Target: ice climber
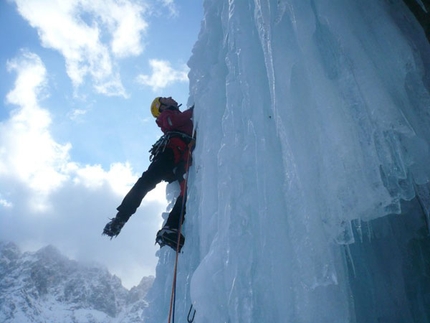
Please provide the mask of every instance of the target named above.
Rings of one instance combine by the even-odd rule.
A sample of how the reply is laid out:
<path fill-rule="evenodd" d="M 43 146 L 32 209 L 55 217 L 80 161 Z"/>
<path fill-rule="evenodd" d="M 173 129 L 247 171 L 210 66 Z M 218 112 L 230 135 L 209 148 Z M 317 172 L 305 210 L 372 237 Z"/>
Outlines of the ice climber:
<path fill-rule="evenodd" d="M 146 194 L 162 181 L 173 182 L 178 180 L 180 187 L 180 192 L 164 226 L 157 234 L 156 241 L 161 247 L 168 245 L 176 250 L 177 246 L 179 223 L 183 209 L 182 222 L 185 214 L 186 192 L 186 182 L 183 177 L 187 171 L 191 161 L 191 151 L 194 141 L 192 137 L 193 129 L 193 123 L 192 119 L 193 111 L 193 107 L 183 112 L 179 110 L 180 105 L 170 97 L 156 97 L 151 105 L 151 113 L 156 118 L 156 122 L 164 134 L 153 146 L 150 151 L 151 155 L 150 159 L 151 163 L 148 168 L 137 181 L 124 198 L 122 202 L 117 208 L 118 213 L 111 221 L 107 223 L 103 231 L 104 234 L 112 238 L 117 236 L 126 222 L 137 210 Z M 185 239 L 181 233 L 179 245 L 179 250 L 183 246 Z"/>

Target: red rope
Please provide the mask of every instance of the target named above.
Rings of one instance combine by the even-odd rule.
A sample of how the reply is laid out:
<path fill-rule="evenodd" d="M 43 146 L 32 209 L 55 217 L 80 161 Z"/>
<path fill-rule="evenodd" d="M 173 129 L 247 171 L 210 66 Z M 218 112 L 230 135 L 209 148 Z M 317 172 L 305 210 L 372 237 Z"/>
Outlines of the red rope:
<path fill-rule="evenodd" d="M 169 312 L 168 323 L 174 323 L 174 316 L 176 297 L 176 290 L 177 274 L 178 260 L 180 245 L 180 241 L 182 225 L 183 220 L 184 216 L 184 212 L 187 195 L 187 191 L 188 173 L 191 155 L 192 145 L 194 145 L 194 139 L 189 145 L 189 152 L 187 158 L 186 168 L 187 172 L 186 171 L 187 177 L 183 180 L 185 181 L 184 186 L 185 186 L 181 209 L 179 224 L 178 235 L 177 246 L 176 251 L 174 271 L 173 278 Z"/>

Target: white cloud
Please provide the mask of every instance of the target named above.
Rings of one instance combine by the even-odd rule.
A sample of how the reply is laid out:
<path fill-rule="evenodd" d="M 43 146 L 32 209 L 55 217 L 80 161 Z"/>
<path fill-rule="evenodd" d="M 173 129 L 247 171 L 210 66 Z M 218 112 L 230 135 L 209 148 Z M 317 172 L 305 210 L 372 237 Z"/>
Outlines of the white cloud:
<path fill-rule="evenodd" d="M 160 0 L 158 1 L 162 3 L 161 4 L 169 10 L 171 16 L 177 16 L 179 15 L 178 11 L 174 2 L 174 0 Z"/>
<path fill-rule="evenodd" d="M 80 184 L 88 188 L 93 190 L 101 188 L 104 184 L 109 184 L 112 190 L 120 196 L 125 195 L 137 179 L 137 176 L 133 174 L 131 166 L 127 163 L 115 163 L 110 166 L 109 171 L 105 171 L 100 165 L 86 165 L 75 170 L 75 176 L 72 181 L 76 184 Z"/>
<path fill-rule="evenodd" d="M 22 246 L 41 246 L 52 243 L 68 256 L 75 255 L 81 259 L 101 262 L 119 274 L 127 272 L 128 277 L 123 277 L 128 285 L 138 282 L 143 275 L 152 274 L 157 260 L 154 254 L 158 248 L 154 244 L 154 236 L 160 226 L 161 219 L 160 215 L 165 208 L 165 192 L 160 191 L 164 186 L 158 186 L 141 206 L 138 212 L 124 229 L 119 238 L 113 241 L 101 236 L 102 229 L 108 220 L 116 214 L 115 207 L 119 205 L 121 199 L 137 178 L 129 164 L 115 163 L 106 170 L 98 165 L 81 165 L 71 160 L 70 152 L 72 148 L 68 143 L 60 144 L 51 136 L 50 127 L 52 120 L 49 111 L 41 106 L 40 97 L 48 97 L 46 69 L 38 56 L 29 52 L 23 52 L 21 56 L 8 62 L 8 70 L 17 74 L 14 87 L 8 94 L 5 102 L 12 105 L 10 116 L 0 123 L 0 235 L 2 239 L 14 241 Z M 138 268 L 141 277 L 130 277 L 129 267 Z M 135 259 L 145 259 L 144 263 Z"/>
<path fill-rule="evenodd" d="M 9 201 L 5 199 L 0 198 L 0 206 L 2 206 L 6 208 L 12 208 L 13 206 L 13 204 Z"/>
<path fill-rule="evenodd" d="M 50 134 L 51 117 L 50 112 L 39 105 L 39 95 L 47 95 L 46 69 L 38 56 L 29 52 L 23 52 L 21 56 L 8 62 L 8 70 L 17 74 L 14 89 L 7 94 L 6 102 L 16 106 L 8 120 L 0 123 L 0 179 L 4 177 L 13 178 L 25 184 L 32 192 L 31 204 L 34 210 L 43 211 L 49 207 L 48 199 L 52 192 L 69 183 L 78 183 L 87 188 L 99 188 L 105 184 L 110 185 L 117 194 L 123 194 L 127 187 L 129 187 L 136 177 L 128 164 L 114 164 L 108 171 L 104 170 L 98 165 L 91 166 L 87 165 L 82 166 L 70 160 L 71 143 L 59 144 Z"/>
<path fill-rule="evenodd" d="M 81 120 L 83 116 L 87 114 L 87 110 L 83 109 L 75 109 L 68 113 L 68 117 L 72 120 L 75 121 L 79 121 Z"/>
<path fill-rule="evenodd" d="M 188 82 L 188 68 L 185 64 L 180 70 L 173 69 L 168 61 L 153 59 L 149 61 L 152 71 L 152 75 L 139 75 L 137 78 L 137 82 L 150 87 L 155 92 L 172 84 L 178 82 Z"/>
<path fill-rule="evenodd" d="M 117 95 L 126 96 L 114 58 L 119 57 L 136 56 L 142 52 L 141 37 L 147 28 L 147 24 L 142 18 L 145 8 L 140 4 L 125 0 L 121 1 L 109 0 L 104 1 L 98 0 L 80 0 L 76 1 L 60 0 L 15 0 L 17 4 L 19 13 L 29 22 L 31 26 L 37 29 L 43 46 L 57 50 L 64 56 L 66 63 L 66 70 L 74 86 L 78 87 L 84 83 L 86 77 L 90 76 L 97 92 L 108 95 Z M 107 35 L 103 32 L 107 30 Z"/>
<path fill-rule="evenodd" d="M 8 62 L 8 70 L 16 72 L 17 76 L 14 89 L 7 95 L 7 102 L 20 107 L 14 110 L 9 120 L 0 124 L 0 141 L 1 145 L 0 156 L 0 175 L 12 175 L 27 183 L 29 187 L 38 191 L 40 196 L 46 194 L 63 182 L 67 176 L 61 172 L 61 168 L 68 158 L 69 144 L 61 145 L 54 141 L 48 131 L 51 121 L 49 113 L 38 106 L 38 96 L 46 90 L 46 70 L 38 56 L 25 51 L 21 57 Z"/>
<path fill-rule="evenodd" d="M 81 0 L 83 7 L 95 14 L 107 27 L 111 34 L 110 48 L 113 54 L 118 57 L 136 56 L 142 53 L 143 48 L 141 42 L 141 34 L 145 32 L 148 26 L 147 22 L 142 19 L 142 14 L 146 9 L 144 3 L 140 2 L 139 4 L 128 1 L 122 1 L 90 0 Z"/>

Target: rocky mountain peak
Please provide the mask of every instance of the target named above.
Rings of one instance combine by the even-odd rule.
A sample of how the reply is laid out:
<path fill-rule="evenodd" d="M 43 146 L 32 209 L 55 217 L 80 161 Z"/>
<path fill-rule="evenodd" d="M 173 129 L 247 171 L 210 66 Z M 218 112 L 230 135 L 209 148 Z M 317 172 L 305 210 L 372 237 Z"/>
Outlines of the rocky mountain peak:
<path fill-rule="evenodd" d="M 139 322 L 143 310 L 147 305 L 145 298 L 147 292 L 152 285 L 153 277 L 144 277 L 139 285 L 129 290 L 123 287 L 119 278 L 109 273 L 106 268 L 100 266 L 83 264 L 69 259 L 63 255 L 53 246 L 47 246 L 35 252 L 28 252 L 22 253 L 16 244 L 0 241 L 0 323 L 52 322 L 52 317 L 61 316 L 61 322 L 67 323 L 92 322 L 96 323 L 101 322 Z"/>

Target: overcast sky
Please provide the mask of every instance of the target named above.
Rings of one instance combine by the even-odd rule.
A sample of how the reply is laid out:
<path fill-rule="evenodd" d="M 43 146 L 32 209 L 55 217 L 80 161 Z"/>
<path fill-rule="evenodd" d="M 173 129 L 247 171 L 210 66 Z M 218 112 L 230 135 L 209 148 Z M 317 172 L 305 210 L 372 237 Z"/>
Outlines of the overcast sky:
<path fill-rule="evenodd" d="M 161 213 L 166 210 L 165 186 L 160 185 L 150 194 L 116 239 L 111 240 L 100 235 L 108 219 L 115 216 L 117 207 L 126 193 L 149 164 L 148 151 L 160 135 L 148 107 L 155 96 L 172 96 L 186 108 L 188 96 L 187 62 L 198 35 L 202 18 L 202 0 L 17 0 L 0 2 L 0 94 L 1 98 L 0 121 L 0 239 L 15 242 L 25 251 L 51 244 L 72 259 L 99 262 L 120 277 L 127 288 L 137 284 L 142 276 L 155 274 L 156 256 L 155 235 L 162 223 Z"/>

